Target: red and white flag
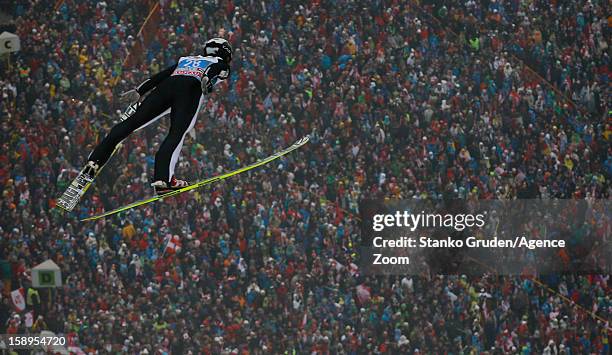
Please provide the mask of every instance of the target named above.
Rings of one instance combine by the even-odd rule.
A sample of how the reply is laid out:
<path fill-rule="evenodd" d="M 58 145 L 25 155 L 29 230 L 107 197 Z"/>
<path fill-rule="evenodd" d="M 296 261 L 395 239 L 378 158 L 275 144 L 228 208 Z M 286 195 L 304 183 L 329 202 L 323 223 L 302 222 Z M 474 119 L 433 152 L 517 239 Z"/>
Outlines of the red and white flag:
<path fill-rule="evenodd" d="M 170 237 L 169 238 L 164 251 L 166 253 L 173 254 L 178 250 L 180 249 L 181 245 L 180 239 L 178 235 L 174 235 Z"/>
<path fill-rule="evenodd" d="M 12 301 L 16 309 L 20 312 L 24 310 L 25 310 L 26 306 L 25 297 L 24 298 L 25 293 L 23 288 L 19 288 L 11 292 L 11 295 Z"/>

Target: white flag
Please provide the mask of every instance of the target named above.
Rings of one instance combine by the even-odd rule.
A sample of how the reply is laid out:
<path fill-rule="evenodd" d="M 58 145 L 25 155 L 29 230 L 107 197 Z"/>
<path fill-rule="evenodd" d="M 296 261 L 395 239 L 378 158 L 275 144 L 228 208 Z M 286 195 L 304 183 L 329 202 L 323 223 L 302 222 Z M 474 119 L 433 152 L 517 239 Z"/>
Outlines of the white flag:
<path fill-rule="evenodd" d="M 356 264 L 352 263 L 350 263 L 349 266 L 349 271 L 352 276 L 354 276 L 359 273 L 359 268 Z"/>
<path fill-rule="evenodd" d="M 25 314 L 25 325 L 27 328 L 31 328 L 33 324 L 33 312 L 31 311 Z"/>

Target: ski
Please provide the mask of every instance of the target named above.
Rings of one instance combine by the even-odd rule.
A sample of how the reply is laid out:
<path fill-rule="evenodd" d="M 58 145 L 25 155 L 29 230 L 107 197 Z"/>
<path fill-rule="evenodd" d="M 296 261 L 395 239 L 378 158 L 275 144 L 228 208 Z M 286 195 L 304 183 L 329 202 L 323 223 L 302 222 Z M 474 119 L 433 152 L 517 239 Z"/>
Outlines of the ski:
<path fill-rule="evenodd" d="M 93 178 L 84 173 L 85 167 L 78 174 L 65 191 L 59 198 L 56 206 L 68 212 L 72 211 L 92 184 L 103 168 L 103 166 L 98 170 Z M 111 159 L 122 146 L 121 143 L 116 146 L 111 155 Z"/>
<path fill-rule="evenodd" d="M 256 168 L 269 163 L 281 157 L 286 155 L 303 146 L 309 141 L 309 137 L 307 136 L 296 141 L 293 145 L 266 158 L 258 161 L 252 164 L 217 176 L 212 177 L 177 190 L 161 195 L 156 196 L 138 201 L 101 214 L 88 217 L 80 220 L 83 221 L 91 221 L 110 216 L 140 206 L 184 193 L 228 178 L 233 176 Z"/>

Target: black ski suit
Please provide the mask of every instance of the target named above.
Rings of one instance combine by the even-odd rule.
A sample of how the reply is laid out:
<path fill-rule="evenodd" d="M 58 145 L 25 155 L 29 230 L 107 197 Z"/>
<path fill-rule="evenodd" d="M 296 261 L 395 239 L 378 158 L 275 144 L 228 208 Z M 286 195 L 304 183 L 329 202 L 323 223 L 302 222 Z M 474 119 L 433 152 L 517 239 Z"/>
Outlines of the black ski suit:
<path fill-rule="evenodd" d="M 176 164 L 186 135 L 193 127 L 203 101 L 201 82 L 204 77 L 209 78 L 205 90 L 210 93 L 214 84 L 229 77 L 229 65 L 219 57 L 188 56 L 181 57 L 176 64 L 156 74 L 144 82 L 136 89 L 139 94 L 143 95 L 152 90 L 130 117 L 113 127 L 91 154 L 89 160 L 96 162 L 100 167 L 106 163 L 116 146 L 134 131 L 151 123 L 170 112 L 170 130 L 155 156 L 154 182 L 160 180 L 168 183 L 173 176 Z"/>

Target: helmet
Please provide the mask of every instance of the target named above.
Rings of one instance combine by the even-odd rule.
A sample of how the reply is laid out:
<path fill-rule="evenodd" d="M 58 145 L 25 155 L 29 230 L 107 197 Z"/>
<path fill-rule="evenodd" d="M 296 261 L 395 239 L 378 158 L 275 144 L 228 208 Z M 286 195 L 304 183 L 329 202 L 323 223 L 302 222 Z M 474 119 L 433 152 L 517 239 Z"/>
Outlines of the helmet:
<path fill-rule="evenodd" d="M 232 49 L 228 41 L 222 38 L 212 38 L 206 42 L 205 47 L 205 55 L 209 56 L 213 56 L 222 58 L 225 62 L 230 62 L 232 58 Z"/>

